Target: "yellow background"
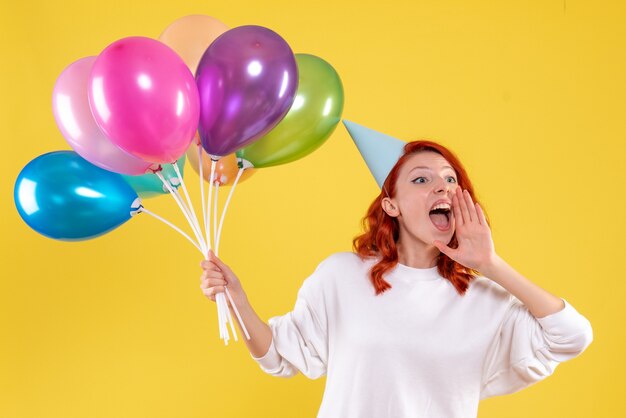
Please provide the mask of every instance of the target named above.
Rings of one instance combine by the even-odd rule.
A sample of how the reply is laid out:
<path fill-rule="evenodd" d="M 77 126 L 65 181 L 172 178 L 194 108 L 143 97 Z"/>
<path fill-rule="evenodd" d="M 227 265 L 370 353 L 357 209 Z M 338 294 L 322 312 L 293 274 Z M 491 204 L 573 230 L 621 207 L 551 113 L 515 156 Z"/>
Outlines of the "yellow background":
<path fill-rule="evenodd" d="M 200 255 L 186 240 L 147 215 L 136 217 L 118 229 L 95 240 L 72 243 L 50 240 L 35 233 L 19 218 L 12 199 L 13 184 L 21 168 L 41 153 L 68 148 L 54 122 L 50 97 L 56 78 L 71 61 L 98 53 L 114 40 L 133 35 L 156 37 L 176 18 L 195 13 L 212 15 L 232 27 L 251 23 L 269 27 L 285 38 L 295 51 L 315 54 L 332 63 L 342 77 L 345 89 L 345 118 L 406 140 L 429 137 L 451 147 L 466 165 L 491 220 L 497 251 L 514 267 L 541 286 L 571 302 L 593 325 L 595 340 L 582 356 L 559 366 L 552 377 L 516 394 L 481 402 L 479 417 L 615 417 L 624 414 L 618 400 L 626 389 L 624 292 L 625 177 L 626 11 L 622 1 L 400 1 L 383 5 L 378 1 L 153 1 L 141 0 L 1 2 L 0 17 L 1 232 L 0 349 L 0 417 L 93 417 L 311 417 L 317 413 L 325 380 L 280 379 L 265 375 L 251 358 L 242 340 L 225 347 L 218 334 L 215 306 L 199 292 Z M 377 193 L 375 183 L 343 127 L 339 127 L 324 146 L 306 158 L 284 166 L 260 170 L 236 190 L 224 228 L 220 254 L 241 279 L 256 311 L 265 319 L 291 311 L 299 286 L 321 260 L 333 252 L 349 250 L 365 210 Z M 147 207 L 183 226 L 184 219 L 169 196 L 146 201 Z M 186 166 L 193 197 L 197 197 L 198 176 Z"/>

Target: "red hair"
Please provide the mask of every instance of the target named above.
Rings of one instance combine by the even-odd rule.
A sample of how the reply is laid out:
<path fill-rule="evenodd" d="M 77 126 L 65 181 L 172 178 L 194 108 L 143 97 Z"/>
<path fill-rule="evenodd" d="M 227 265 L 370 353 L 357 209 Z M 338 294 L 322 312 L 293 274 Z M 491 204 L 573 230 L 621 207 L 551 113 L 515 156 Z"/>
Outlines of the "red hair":
<path fill-rule="evenodd" d="M 463 166 L 457 157 L 449 150 L 443 146 L 434 142 L 421 140 L 407 143 L 404 147 L 403 154 L 394 166 L 383 184 L 381 192 L 371 204 L 362 222 L 364 233 L 355 237 L 353 241 L 353 249 L 361 259 L 368 257 L 383 257 L 371 268 L 370 277 L 377 295 L 391 289 L 391 285 L 383 278 L 384 274 L 395 267 L 398 262 L 398 255 L 396 243 L 399 237 L 399 226 L 397 218 L 389 216 L 382 208 L 381 203 L 386 194 L 391 198 L 396 195 L 396 184 L 400 169 L 411 156 L 420 152 L 429 151 L 437 153 L 444 157 L 450 164 L 457 174 L 457 183 L 460 188 L 467 189 L 474 202 L 478 202 L 474 193 L 473 187 Z M 437 265 L 439 274 L 451 282 L 460 295 L 464 295 L 470 283 L 479 273 L 460 264 L 441 253 L 438 258 Z M 457 248 L 458 244 L 455 233 L 448 245 L 452 248 Z M 489 220 L 484 214 L 489 225 Z"/>

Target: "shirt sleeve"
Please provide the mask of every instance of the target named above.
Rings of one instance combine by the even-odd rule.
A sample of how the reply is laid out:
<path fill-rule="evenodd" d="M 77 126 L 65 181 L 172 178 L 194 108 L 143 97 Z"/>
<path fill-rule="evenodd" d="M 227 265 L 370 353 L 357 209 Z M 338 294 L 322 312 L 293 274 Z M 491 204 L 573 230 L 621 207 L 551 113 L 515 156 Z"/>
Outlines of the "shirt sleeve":
<path fill-rule="evenodd" d="M 313 274 L 307 279 L 298 293 L 294 309 L 285 315 L 272 317 L 268 321 L 272 334 L 272 340 L 268 352 L 259 358 L 252 356 L 264 372 L 277 377 L 291 377 L 300 372 L 310 379 L 316 379 L 326 374 L 328 351 L 328 341 L 326 321 L 321 321 L 326 316 L 317 313 L 316 309 L 321 310 L 319 298 L 308 296 L 311 287 L 317 284 L 321 270 L 321 263 Z M 317 303 L 311 303 L 308 299 L 314 299 Z"/>
<path fill-rule="evenodd" d="M 533 384 L 551 375 L 559 363 L 573 358 L 582 353 L 593 340 L 591 323 L 563 298 L 565 307 L 560 311 L 541 318 L 535 318 L 520 300 L 511 295 L 511 301 L 498 332 L 488 349 L 483 368 L 480 399 L 513 393 Z"/>

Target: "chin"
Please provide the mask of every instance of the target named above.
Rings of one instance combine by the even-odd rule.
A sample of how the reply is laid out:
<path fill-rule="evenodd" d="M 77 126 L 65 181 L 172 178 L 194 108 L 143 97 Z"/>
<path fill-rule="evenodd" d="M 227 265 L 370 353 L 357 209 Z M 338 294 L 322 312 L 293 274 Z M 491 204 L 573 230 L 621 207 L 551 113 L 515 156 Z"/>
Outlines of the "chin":
<path fill-rule="evenodd" d="M 436 238 L 442 240 L 444 240 L 442 238 L 447 236 L 449 241 L 454 235 L 455 230 L 454 226 L 451 226 L 448 230 L 442 231 L 436 228 L 434 228 L 433 235 L 440 238 Z"/>

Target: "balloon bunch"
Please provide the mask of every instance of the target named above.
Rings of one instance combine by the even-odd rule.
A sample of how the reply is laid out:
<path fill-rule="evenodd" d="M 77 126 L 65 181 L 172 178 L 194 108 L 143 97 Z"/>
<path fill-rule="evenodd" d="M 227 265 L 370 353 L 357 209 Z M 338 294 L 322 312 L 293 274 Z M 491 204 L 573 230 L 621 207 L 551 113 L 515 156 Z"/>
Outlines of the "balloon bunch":
<path fill-rule="evenodd" d="M 18 175 L 14 190 L 15 204 L 23 220 L 37 232 L 51 238 L 67 241 L 91 239 L 111 231 L 138 213 L 147 213 L 180 233 L 206 257 L 209 249 L 218 254 L 222 227 L 227 208 L 237 184 L 249 177 L 258 169 L 287 163 L 306 156 L 322 145 L 331 134 L 340 120 L 343 107 L 343 88 L 337 72 L 324 59 L 308 54 L 294 54 L 285 40 L 268 28 L 249 25 L 231 29 L 210 16 L 192 15 L 175 20 L 156 40 L 145 37 L 127 37 L 114 42 L 97 55 L 80 59 L 69 65 L 58 77 L 53 92 L 53 114 L 60 131 L 73 150 L 47 153 L 29 162 Z M 189 223 L 194 238 L 145 207 L 141 199 L 170 193 Z M 228 297 L 246 337 L 250 338 L 227 288 L 216 297 L 220 337 L 228 344 L 228 322 L 237 342 L 237 337 L 226 299 Z M 199 220 L 183 178 L 185 160 L 199 173 L 203 226 Z M 218 223 L 217 202 L 219 186 L 232 186 Z M 208 199 L 205 199 L 205 181 L 208 185 Z"/>

